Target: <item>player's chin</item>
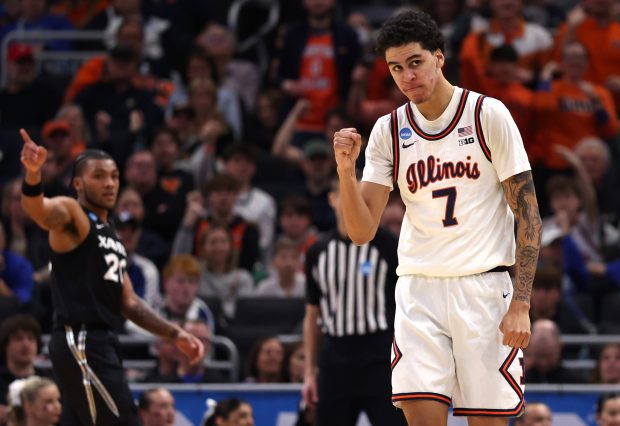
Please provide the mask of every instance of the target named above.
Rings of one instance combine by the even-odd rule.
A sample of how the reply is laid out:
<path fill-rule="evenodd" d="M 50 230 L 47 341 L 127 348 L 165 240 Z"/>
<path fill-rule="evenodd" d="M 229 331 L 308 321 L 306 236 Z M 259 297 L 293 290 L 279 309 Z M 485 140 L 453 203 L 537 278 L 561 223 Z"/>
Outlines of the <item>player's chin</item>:
<path fill-rule="evenodd" d="M 408 97 L 411 102 L 415 104 L 420 104 L 425 102 L 428 101 L 429 97 L 425 92 L 417 91 L 413 91 L 408 93 Z"/>
<path fill-rule="evenodd" d="M 107 210 L 113 210 L 116 204 L 116 200 L 111 200 L 103 199 L 99 201 L 99 206 Z"/>

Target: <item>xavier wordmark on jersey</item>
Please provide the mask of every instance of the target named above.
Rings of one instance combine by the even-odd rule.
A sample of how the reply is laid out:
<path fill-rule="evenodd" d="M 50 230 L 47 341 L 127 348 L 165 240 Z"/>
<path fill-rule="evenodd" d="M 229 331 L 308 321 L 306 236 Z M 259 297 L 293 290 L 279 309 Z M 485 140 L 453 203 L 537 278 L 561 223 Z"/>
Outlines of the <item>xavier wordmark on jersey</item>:
<path fill-rule="evenodd" d="M 99 247 L 107 250 L 111 250 L 125 257 L 127 256 L 126 251 L 124 247 L 121 242 L 110 237 L 101 235 L 97 235 L 99 243 Z"/>

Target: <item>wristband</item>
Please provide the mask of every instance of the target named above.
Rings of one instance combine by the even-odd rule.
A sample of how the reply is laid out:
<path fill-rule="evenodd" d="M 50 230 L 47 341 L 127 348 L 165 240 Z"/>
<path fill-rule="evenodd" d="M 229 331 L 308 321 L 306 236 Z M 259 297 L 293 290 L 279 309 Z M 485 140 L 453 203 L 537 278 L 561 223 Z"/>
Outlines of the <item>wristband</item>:
<path fill-rule="evenodd" d="M 37 184 L 31 185 L 26 182 L 26 181 L 22 181 L 22 193 L 24 196 L 31 197 L 36 197 L 42 194 L 43 192 L 43 188 L 42 183 L 40 180 Z"/>

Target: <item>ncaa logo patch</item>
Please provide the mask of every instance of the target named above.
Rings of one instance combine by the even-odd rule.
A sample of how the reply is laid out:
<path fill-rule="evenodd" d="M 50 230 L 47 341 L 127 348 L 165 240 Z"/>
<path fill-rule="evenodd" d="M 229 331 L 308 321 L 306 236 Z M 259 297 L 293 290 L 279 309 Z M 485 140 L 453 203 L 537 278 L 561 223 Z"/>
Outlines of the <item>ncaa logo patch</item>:
<path fill-rule="evenodd" d="M 399 135 L 401 139 L 405 140 L 409 139 L 412 135 L 412 130 L 408 128 L 402 128 L 399 133 Z"/>

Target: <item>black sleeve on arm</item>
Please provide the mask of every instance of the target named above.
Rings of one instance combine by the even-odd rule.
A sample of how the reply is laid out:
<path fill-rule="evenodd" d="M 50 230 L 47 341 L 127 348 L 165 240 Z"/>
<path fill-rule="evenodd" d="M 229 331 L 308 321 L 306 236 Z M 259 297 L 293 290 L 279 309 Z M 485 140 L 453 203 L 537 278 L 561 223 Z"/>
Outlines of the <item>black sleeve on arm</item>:
<path fill-rule="evenodd" d="M 318 306 L 320 302 L 321 292 L 319 286 L 314 277 L 313 270 L 316 267 L 318 259 L 318 250 L 316 245 L 310 248 L 306 254 L 305 263 L 306 289 L 306 302 L 309 304 Z"/>

